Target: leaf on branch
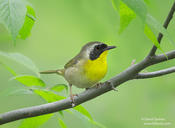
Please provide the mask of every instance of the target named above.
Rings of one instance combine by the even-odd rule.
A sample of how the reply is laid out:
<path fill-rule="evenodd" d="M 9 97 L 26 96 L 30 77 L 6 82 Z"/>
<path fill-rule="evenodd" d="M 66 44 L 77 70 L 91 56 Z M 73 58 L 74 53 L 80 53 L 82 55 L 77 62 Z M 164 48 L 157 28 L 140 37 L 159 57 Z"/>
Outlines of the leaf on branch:
<path fill-rule="evenodd" d="M 112 4 L 115 9 L 119 12 L 120 18 L 120 27 L 118 32 L 120 35 L 123 31 L 136 16 L 136 14 L 140 17 L 143 22 L 145 22 L 145 18 L 147 13 L 147 9 L 145 4 L 144 1 L 140 0 L 136 0 L 136 1 L 134 0 L 112 0 Z M 134 3 L 132 2 L 134 1 Z"/>
<path fill-rule="evenodd" d="M 53 85 L 55 86 L 51 87 L 51 90 L 58 92 L 60 92 L 66 89 L 67 92 L 68 90 L 68 86 L 64 84 L 56 84 L 58 85 Z"/>
<path fill-rule="evenodd" d="M 19 127 L 20 128 L 38 128 L 39 127 L 49 120 L 53 115 L 54 114 L 46 114 L 48 115 L 44 115 L 30 118 L 26 119 L 24 119 Z"/>
<path fill-rule="evenodd" d="M 150 4 L 150 0 L 144 0 L 144 1 L 146 4 Z"/>
<path fill-rule="evenodd" d="M 39 71 L 35 64 L 34 64 L 32 60 L 25 56 L 19 53 L 8 53 L 0 51 L 0 56 L 2 56 L 6 58 L 14 61 L 25 66 L 25 67 L 29 69 L 35 73 L 39 76 L 40 76 Z"/>
<path fill-rule="evenodd" d="M 78 117 L 85 125 L 85 127 L 90 128 L 96 126 L 100 128 L 107 128 L 105 126 L 97 122 L 92 119 L 91 119 L 77 111 L 72 111 L 74 115 Z"/>
<path fill-rule="evenodd" d="M 102 124 L 96 121 L 92 120 L 90 122 L 94 125 L 100 128 L 105 128 L 107 127 Z"/>
<path fill-rule="evenodd" d="M 156 37 L 152 31 L 147 24 L 146 26 L 145 24 L 144 32 L 147 37 L 153 42 L 155 46 L 163 52 L 164 52 L 162 48 L 160 46 L 159 42 L 158 42 Z"/>
<path fill-rule="evenodd" d="M 59 118 L 58 117 L 58 122 L 60 127 L 63 128 L 67 128 L 66 123 L 65 125 L 64 121 Z"/>
<path fill-rule="evenodd" d="M 41 97 L 41 98 L 50 103 L 51 102 L 59 101 L 60 100 L 65 99 L 65 97 L 61 96 L 56 94 L 51 91 L 39 89 L 34 89 L 34 92 Z"/>
<path fill-rule="evenodd" d="M 83 115 L 85 116 L 91 120 L 93 120 L 90 114 L 83 106 L 79 105 L 73 108 L 74 109 L 79 112 Z"/>
<path fill-rule="evenodd" d="M 6 27 L 7 29 L 10 33 L 14 42 L 16 41 L 17 37 L 22 39 L 26 39 L 30 34 L 30 32 L 35 22 L 36 18 L 35 12 L 34 11 L 32 7 L 28 5 L 28 3 L 22 0 L 0 0 L 0 23 L 3 23 Z"/>
<path fill-rule="evenodd" d="M 120 0 L 112 0 L 112 5 L 115 10 L 119 11 L 118 8 L 119 10 Z"/>
<path fill-rule="evenodd" d="M 5 89 L 0 91 L 0 99 L 1 97 L 4 98 L 4 97 L 1 96 L 6 96 L 21 95 L 30 95 L 34 93 L 30 90 L 26 88 L 21 88 L 21 86 L 13 86 L 9 87 Z"/>
<path fill-rule="evenodd" d="M 11 68 L 5 64 L 1 62 L 0 61 L 0 65 L 1 65 L 11 73 L 12 75 L 17 76 L 16 72 Z"/>
<path fill-rule="evenodd" d="M 156 31 L 157 33 L 161 32 L 169 41 L 171 43 L 175 46 L 175 44 L 171 37 L 167 31 L 154 17 L 149 14 L 147 14 L 146 24 L 152 29 Z"/>
<path fill-rule="evenodd" d="M 12 78 L 13 81 L 13 79 L 18 81 L 24 85 L 27 86 L 31 87 L 29 86 L 39 86 L 43 87 L 46 86 L 44 82 L 44 81 L 39 78 L 34 76 L 29 76 L 26 75 L 22 76 L 17 76 Z"/>
<path fill-rule="evenodd" d="M 30 94 L 30 95 L 34 93 L 30 90 L 28 89 L 15 89 L 17 90 L 8 91 L 10 92 L 6 93 L 6 96 L 21 95 L 26 95 Z"/>
<path fill-rule="evenodd" d="M 97 126 L 101 128 L 105 128 L 105 126 L 93 120 L 93 119 L 90 114 L 83 106 L 79 105 L 73 108 L 74 109 L 82 115 L 83 119 L 84 119 L 90 123 Z M 76 112 L 75 114 L 77 114 Z"/>
<path fill-rule="evenodd" d="M 137 14 L 142 20 L 143 21 L 145 22 L 147 13 L 147 9 L 146 5 L 143 0 L 122 0 L 123 2 L 124 3 L 131 9 L 136 13 L 134 14 Z"/>
<path fill-rule="evenodd" d="M 124 4 L 125 3 L 132 11 L 134 11 L 135 14 L 138 15 L 143 22 L 145 26 L 145 22 L 151 29 L 153 29 L 159 33 L 160 32 L 166 37 L 167 37 L 170 42 L 174 45 L 175 44 L 171 37 L 170 36 L 165 28 L 153 17 L 149 14 L 148 15 L 146 5 L 143 0 L 122 0 Z M 132 18 L 128 19 L 130 18 L 126 19 L 128 20 L 124 19 L 123 24 L 125 24 L 121 26 L 121 20 L 120 23 L 120 29 L 119 33 L 121 30 L 121 33 L 126 26 L 127 28 L 127 26 L 131 21 L 133 17 Z M 119 2 L 115 2 L 115 0 L 114 0 L 112 1 L 115 9 L 120 6 L 115 5 L 118 4 L 119 4 Z M 154 42 L 153 43 L 157 46 L 158 46 L 157 42 L 154 39 L 152 40 L 151 38 L 152 42 L 154 40 Z M 122 8 L 126 10 L 127 10 L 126 6 L 125 8 Z M 162 51 L 162 48 L 161 50 L 159 46 L 158 48 Z M 120 15 L 121 17 L 121 12 Z M 117 1 L 119 0 L 116 0 Z M 121 1 L 120 3 L 121 4 Z M 123 26 L 125 27 L 122 27 Z"/>
<path fill-rule="evenodd" d="M 34 10 L 31 6 L 27 6 L 27 13 L 26 11 L 25 21 L 21 29 L 20 29 L 18 37 L 22 39 L 26 39 L 29 35 L 30 37 L 30 33 L 33 26 L 36 20 L 36 16 Z"/>
<path fill-rule="evenodd" d="M 128 5 L 126 5 L 122 2 L 120 1 L 119 9 L 120 19 L 120 24 L 119 33 L 120 35 L 123 31 L 129 24 L 136 16 L 135 14 L 131 9 L 126 6 Z"/>
<path fill-rule="evenodd" d="M 4 24 L 10 33 L 11 33 L 13 41 L 15 41 L 20 29 L 21 29 L 22 25 L 23 26 L 26 13 L 27 10 L 25 4 L 22 0 L 0 0 L 0 22 Z"/>
<path fill-rule="evenodd" d="M 23 88 L 25 89 L 21 89 L 21 87 L 19 88 L 8 88 L 0 94 L 1 95 L 9 96 L 12 95 L 27 94 L 33 94 L 33 92 L 29 89 L 25 88 L 27 89 Z M 17 80 L 22 83 L 26 85 L 26 86 L 32 82 L 34 82 L 32 80 L 34 79 L 31 79 L 31 81 L 25 81 L 22 79 L 18 77 L 22 77 L 21 76 L 17 76 L 17 74 L 13 69 L 1 62 L 0 61 L 0 65 L 1 65 L 6 69 L 13 75 L 15 76 L 13 79 Z M 40 86 L 46 85 L 39 80 L 37 83 L 36 81 L 35 79 L 34 83 Z M 32 77 L 34 77 L 33 75 Z"/>

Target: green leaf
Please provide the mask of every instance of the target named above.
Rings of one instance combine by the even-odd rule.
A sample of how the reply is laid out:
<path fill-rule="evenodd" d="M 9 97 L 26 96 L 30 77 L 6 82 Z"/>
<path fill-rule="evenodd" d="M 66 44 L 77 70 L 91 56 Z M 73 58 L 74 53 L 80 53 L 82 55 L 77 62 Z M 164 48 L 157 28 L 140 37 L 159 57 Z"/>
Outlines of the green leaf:
<path fill-rule="evenodd" d="M 68 90 L 68 86 L 64 84 L 56 84 L 58 85 L 53 85 L 55 86 L 51 87 L 51 90 L 58 92 L 60 92 L 64 90 L 65 88 L 67 92 Z"/>
<path fill-rule="evenodd" d="M 91 123 L 96 126 L 100 128 L 105 128 L 107 127 L 102 124 L 96 121 L 92 120 L 90 120 L 90 124 Z"/>
<path fill-rule="evenodd" d="M 175 44 L 171 37 L 165 28 L 153 17 L 149 14 L 147 16 L 146 22 L 150 28 L 156 31 L 157 33 L 160 32 L 168 39 L 170 43 L 172 43 L 175 47 Z"/>
<path fill-rule="evenodd" d="M 17 90 L 9 91 L 10 92 L 6 93 L 6 96 L 21 95 L 25 95 L 32 94 L 34 93 L 30 90 L 28 89 L 15 89 Z"/>
<path fill-rule="evenodd" d="M 58 117 L 58 122 L 61 128 L 67 128 L 66 123 L 65 125 L 64 121 L 59 118 Z"/>
<path fill-rule="evenodd" d="M 91 120 L 93 120 L 90 114 L 83 106 L 79 105 L 73 108 L 74 109 L 82 114 L 87 117 Z"/>
<path fill-rule="evenodd" d="M 146 4 L 150 4 L 150 0 L 144 0 L 144 1 Z"/>
<path fill-rule="evenodd" d="M 123 31 L 129 24 L 136 16 L 134 12 L 129 8 L 128 8 L 127 4 L 126 6 L 123 2 L 120 2 L 119 8 L 120 20 L 120 24 L 119 33 L 120 35 Z"/>
<path fill-rule="evenodd" d="M 59 114 L 62 116 L 64 116 L 63 111 L 59 111 Z"/>
<path fill-rule="evenodd" d="M 54 114 L 46 114 L 48 115 L 44 115 L 30 118 L 24 119 L 19 127 L 20 128 L 38 128 L 39 127 L 49 120 L 53 115 Z"/>
<path fill-rule="evenodd" d="M 148 26 L 148 25 L 145 24 L 144 32 L 147 37 L 152 41 L 157 48 L 161 50 L 166 57 L 168 60 L 168 58 L 164 51 L 161 47 L 155 35 L 152 31 Z"/>
<path fill-rule="evenodd" d="M 11 34 L 12 35 L 12 39 L 15 41 L 20 29 L 21 29 L 22 25 L 23 27 L 24 22 L 27 9 L 26 10 L 25 2 L 24 2 L 21 0 L 0 0 L 0 22 L 3 23 Z"/>
<path fill-rule="evenodd" d="M 82 119 L 83 119 L 83 120 L 86 124 L 87 120 L 88 122 L 101 128 L 105 128 L 105 126 L 93 120 L 93 119 L 90 114 L 83 106 L 79 105 L 73 108 L 73 109 L 80 113 L 80 114 L 77 113 L 73 111 L 75 115 L 76 115 Z M 87 127 L 93 127 L 91 126 L 87 125 L 89 126 Z"/>
<path fill-rule="evenodd" d="M 39 86 L 43 87 L 46 86 L 43 80 L 41 80 L 41 79 L 34 76 L 30 76 L 24 75 L 26 76 L 18 76 L 11 78 L 18 81 L 24 85 L 27 86 Z"/>
<path fill-rule="evenodd" d="M 16 72 L 11 68 L 5 64 L 1 62 L 0 61 L 0 65 L 1 65 L 11 73 L 12 75 L 17 76 Z"/>
<path fill-rule="evenodd" d="M 2 96 L 6 96 L 21 95 L 29 95 L 34 93 L 29 89 L 25 88 L 21 88 L 21 86 L 11 86 L 9 87 L 8 87 L 3 90 L 1 88 L 0 95 L 0 99 Z"/>
<path fill-rule="evenodd" d="M 112 0 L 112 5 L 115 10 L 119 11 L 120 0 Z"/>
<path fill-rule="evenodd" d="M 78 117 L 85 125 L 85 127 L 89 128 L 93 128 L 91 127 L 96 126 L 100 128 L 107 128 L 105 126 L 97 122 L 92 119 L 90 119 L 86 116 L 76 111 L 72 111 L 74 115 Z"/>
<path fill-rule="evenodd" d="M 145 24 L 144 32 L 147 37 L 153 42 L 155 46 L 163 51 L 160 46 L 159 42 L 158 42 L 156 37 L 152 31 L 147 24 L 146 26 Z"/>
<path fill-rule="evenodd" d="M 174 42 L 170 36 L 165 28 L 153 17 L 149 14 L 148 15 L 146 5 L 143 0 L 122 0 L 127 6 L 135 12 L 135 14 L 137 14 L 144 23 L 144 25 L 146 20 L 146 24 L 152 29 L 157 30 L 155 31 L 160 32 L 166 37 L 167 37 L 170 42 L 174 45 Z M 114 1 L 116 0 L 112 0 Z M 113 3 L 114 5 L 114 2 Z"/>
<path fill-rule="evenodd" d="M 83 115 L 77 111 L 73 110 L 71 110 L 74 116 L 75 116 L 80 119 L 80 121 L 84 124 L 85 128 L 93 128 L 93 124 L 91 123 L 89 118 L 84 115 Z"/>
<path fill-rule="evenodd" d="M 53 102 L 58 101 L 64 99 L 65 99 L 65 97 L 58 95 L 50 91 L 46 90 L 39 89 L 35 89 L 34 92 L 46 101 L 49 102 Z"/>
<path fill-rule="evenodd" d="M 36 20 L 36 16 L 34 11 L 32 7 L 31 6 L 27 6 L 27 11 L 24 24 L 23 25 L 20 31 L 18 36 L 20 37 L 18 38 L 25 39 L 30 35 L 30 33 L 32 28 Z"/>
<path fill-rule="evenodd" d="M 115 9 L 119 12 L 120 16 L 120 27 L 118 32 L 119 32 L 120 35 L 123 31 L 136 16 L 136 14 L 140 17 L 143 22 L 145 22 L 147 11 L 146 5 L 143 0 L 119 0 L 121 1 L 117 0 L 112 0 L 112 4 Z"/>
<path fill-rule="evenodd" d="M 137 14 L 142 20 L 143 21 L 147 20 L 146 19 L 147 12 L 147 8 L 146 5 L 143 0 L 122 0 L 127 6 L 135 12 L 135 14 Z"/>
<path fill-rule="evenodd" d="M 34 72 L 39 76 L 40 76 L 38 68 L 36 66 L 32 61 L 33 60 L 31 60 L 27 57 L 19 53 L 8 53 L 0 51 L 0 56 L 2 56 L 14 61 L 25 66 L 27 68 Z"/>

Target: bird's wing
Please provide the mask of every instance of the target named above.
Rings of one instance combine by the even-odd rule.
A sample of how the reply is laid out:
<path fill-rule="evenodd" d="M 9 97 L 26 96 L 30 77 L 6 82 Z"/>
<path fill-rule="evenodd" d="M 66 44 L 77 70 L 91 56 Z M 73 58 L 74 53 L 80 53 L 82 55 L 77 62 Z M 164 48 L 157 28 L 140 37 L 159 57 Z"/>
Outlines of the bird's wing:
<path fill-rule="evenodd" d="M 65 69 L 70 67 L 73 66 L 78 63 L 81 58 L 81 56 L 79 54 L 66 63 L 64 67 Z"/>

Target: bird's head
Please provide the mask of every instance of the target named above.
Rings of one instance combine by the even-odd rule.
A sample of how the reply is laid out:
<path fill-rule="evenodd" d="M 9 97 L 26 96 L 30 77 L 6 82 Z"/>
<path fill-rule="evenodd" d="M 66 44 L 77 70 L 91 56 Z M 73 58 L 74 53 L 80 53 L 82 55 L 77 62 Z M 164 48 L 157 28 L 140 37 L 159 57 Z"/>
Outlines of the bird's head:
<path fill-rule="evenodd" d="M 108 46 L 107 44 L 100 42 L 94 41 L 96 42 L 90 42 L 83 46 L 81 51 L 81 55 L 82 53 L 84 57 L 91 60 L 95 60 L 99 58 L 101 54 L 102 54 L 107 51 L 111 49 L 116 48 L 116 46 Z"/>

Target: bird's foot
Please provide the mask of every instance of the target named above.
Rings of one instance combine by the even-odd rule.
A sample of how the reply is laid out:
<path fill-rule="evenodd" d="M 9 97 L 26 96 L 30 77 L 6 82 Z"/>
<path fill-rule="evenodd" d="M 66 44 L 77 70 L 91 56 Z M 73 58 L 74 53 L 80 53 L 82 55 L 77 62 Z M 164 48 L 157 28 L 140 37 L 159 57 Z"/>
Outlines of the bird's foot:
<path fill-rule="evenodd" d="M 75 103 L 74 98 L 76 96 L 78 96 L 78 94 L 72 94 L 71 96 L 70 94 L 71 103 L 72 107 L 75 107 Z"/>
<path fill-rule="evenodd" d="M 107 83 L 107 85 L 111 86 L 111 89 L 115 91 L 118 91 L 113 84 L 114 83 L 108 82 L 110 81 L 105 82 Z"/>
<path fill-rule="evenodd" d="M 96 84 L 96 88 L 99 88 L 104 84 L 100 82 Z"/>

